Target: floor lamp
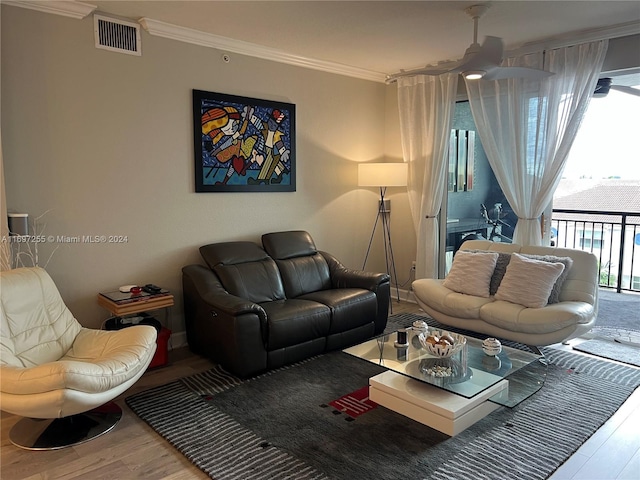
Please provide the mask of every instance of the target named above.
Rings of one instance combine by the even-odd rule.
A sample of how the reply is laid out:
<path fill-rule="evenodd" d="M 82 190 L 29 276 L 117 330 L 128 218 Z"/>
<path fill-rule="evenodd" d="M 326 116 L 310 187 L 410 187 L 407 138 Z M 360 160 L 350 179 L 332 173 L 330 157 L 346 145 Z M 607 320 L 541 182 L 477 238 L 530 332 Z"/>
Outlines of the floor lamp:
<path fill-rule="evenodd" d="M 362 268 L 364 271 L 378 223 L 382 224 L 385 257 L 386 269 L 387 273 L 392 276 L 395 284 L 398 302 L 400 301 L 398 284 L 391 239 L 390 222 L 390 200 L 386 200 L 385 197 L 387 187 L 407 187 L 407 181 L 408 163 L 360 163 L 358 166 L 358 185 L 361 187 L 379 187 L 380 195 L 379 206 Z"/>

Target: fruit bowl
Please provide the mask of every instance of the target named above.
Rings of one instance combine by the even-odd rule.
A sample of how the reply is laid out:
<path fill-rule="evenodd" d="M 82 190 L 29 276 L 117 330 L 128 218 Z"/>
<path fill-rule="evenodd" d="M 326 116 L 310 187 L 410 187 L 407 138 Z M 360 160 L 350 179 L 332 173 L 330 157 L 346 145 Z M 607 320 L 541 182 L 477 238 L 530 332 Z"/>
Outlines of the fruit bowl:
<path fill-rule="evenodd" d="M 429 332 L 421 333 L 418 338 L 423 348 L 431 355 L 443 358 L 449 357 L 460 351 L 466 345 L 466 338 L 462 335 L 446 331 L 430 330 Z"/>

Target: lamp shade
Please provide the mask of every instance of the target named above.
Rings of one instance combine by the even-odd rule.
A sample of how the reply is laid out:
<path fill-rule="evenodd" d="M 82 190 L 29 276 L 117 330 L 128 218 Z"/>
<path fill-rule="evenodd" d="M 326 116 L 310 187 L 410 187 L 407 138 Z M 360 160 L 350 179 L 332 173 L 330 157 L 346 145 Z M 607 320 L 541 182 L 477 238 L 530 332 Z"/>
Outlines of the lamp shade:
<path fill-rule="evenodd" d="M 408 163 L 360 163 L 358 166 L 358 186 L 388 187 L 399 186 L 407 186 Z"/>

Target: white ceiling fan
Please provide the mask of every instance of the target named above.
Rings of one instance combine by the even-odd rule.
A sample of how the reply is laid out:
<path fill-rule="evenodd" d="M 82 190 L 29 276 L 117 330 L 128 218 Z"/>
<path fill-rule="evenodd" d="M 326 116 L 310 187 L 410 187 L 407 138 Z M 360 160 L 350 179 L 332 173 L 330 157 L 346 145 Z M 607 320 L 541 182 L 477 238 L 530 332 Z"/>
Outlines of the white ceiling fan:
<path fill-rule="evenodd" d="M 608 94 L 610 90 L 613 90 L 629 94 L 636 96 L 640 96 L 640 90 L 629 86 L 621 85 L 617 85 L 613 83 L 613 79 L 609 77 L 605 77 L 598 80 L 593 96 L 595 98 L 600 98 L 604 97 Z"/>
<path fill-rule="evenodd" d="M 462 59 L 452 64 L 440 67 L 428 66 L 424 68 L 410 71 L 402 71 L 397 74 L 387 76 L 387 83 L 394 81 L 399 77 L 417 75 L 440 75 L 446 73 L 460 73 L 467 79 L 472 80 L 477 79 L 496 80 L 510 78 L 543 79 L 554 74 L 544 70 L 522 67 L 501 67 L 504 49 L 502 38 L 487 36 L 481 46 L 477 41 L 478 31 L 478 20 L 488 11 L 489 5 L 480 4 L 468 7 L 464 11 L 474 20 L 474 31 L 473 42 L 467 49 Z"/>

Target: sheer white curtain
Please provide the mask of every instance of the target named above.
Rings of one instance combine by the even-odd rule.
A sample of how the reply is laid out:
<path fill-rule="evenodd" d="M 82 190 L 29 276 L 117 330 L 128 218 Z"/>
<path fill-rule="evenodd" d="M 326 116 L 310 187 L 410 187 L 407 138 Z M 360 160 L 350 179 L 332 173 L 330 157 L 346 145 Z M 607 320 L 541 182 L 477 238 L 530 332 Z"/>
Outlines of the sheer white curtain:
<path fill-rule="evenodd" d="M 513 239 L 514 243 L 542 245 L 540 217 L 552 198 L 560 179 L 570 149 L 596 85 L 609 42 L 604 40 L 507 59 L 506 65 L 547 69 L 556 74 L 541 81 L 514 79 L 491 81 L 465 80 L 473 116 L 481 141 L 500 186 L 518 218 Z"/>
<path fill-rule="evenodd" d="M 408 196 L 417 239 L 416 278 L 438 278 L 439 234 L 437 216 L 440 209 L 448 168 L 447 156 L 453 109 L 455 104 L 458 74 L 446 74 L 438 76 L 422 76 L 402 77 L 398 79 L 398 99 L 402 145 L 404 161 L 409 163 L 408 178 Z"/>

